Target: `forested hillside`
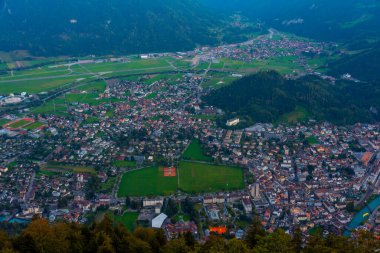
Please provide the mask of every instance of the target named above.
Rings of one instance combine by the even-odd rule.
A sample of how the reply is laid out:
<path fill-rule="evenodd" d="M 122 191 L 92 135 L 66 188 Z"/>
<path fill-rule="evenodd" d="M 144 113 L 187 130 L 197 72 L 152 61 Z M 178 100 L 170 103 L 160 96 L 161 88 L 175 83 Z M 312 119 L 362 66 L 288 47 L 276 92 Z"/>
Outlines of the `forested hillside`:
<path fill-rule="evenodd" d="M 336 76 L 339 76 L 343 74 L 349 73 L 355 78 L 365 81 L 378 83 L 380 86 L 380 43 L 369 46 L 369 48 L 362 51 L 356 54 L 346 56 L 341 59 L 334 61 L 329 64 L 331 69 L 330 73 Z"/>
<path fill-rule="evenodd" d="M 255 75 L 245 77 L 236 81 L 231 85 L 214 91 L 204 98 L 206 103 L 222 109 L 226 112 L 225 119 L 237 116 L 242 118 L 246 124 L 251 124 L 257 122 L 278 122 L 284 115 L 292 112 L 299 108 L 305 108 L 309 117 L 319 120 L 326 120 L 334 123 L 343 124 L 350 124 L 358 122 L 374 122 L 380 119 L 378 112 L 380 108 L 380 87 L 369 83 L 338 82 L 334 85 L 331 83 L 313 76 L 308 76 L 295 80 L 289 80 L 274 72 L 262 72 Z"/>
<path fill-rule="evenodd" d="M 203 244 L 196 242 L 192 234 L 185 234 L 175 240 L 167 241 L 163 230 L 156 230 L 139 228 L 132 233 L 127 231 L 123 226 L 114 226 L 112 220 L 105 218 L 102 222 L 90 226 L 60 223 L 52 225 L 45 220 L 38 219 L 34 221 L 16 237 L 12 238 L 0 231 L 0 252 L 9 253 L 13 252 L 28 253 L 33 252 L 56 253 L 91 253 L 95 252 L 102 253 L 117 253 L 121 252 L 140 253 L 182 253 L 193 252 L 208 253 L 212 252 L 237 253 L 298 253 L 303 252 L 307 253 L 334 252 L 338 253 L 375 252 L 380 246 L 380 241 L 376 240 L 372 234 L 364 232 L 359 233 L 356 241 L 340 236 L 330 235 L 324 239 L 318 232 L 307 240 L 306 244 L 303 243 L 300 231 L 296 232 L 293 237 L 281 230 L 277 230 L 273 233 L 267 234 L 261 227 L 259 221 L 255 220 L 248 230 L 244 240 L 228 239 L 222 237 L 212 236 Z"/>
<path fill-rule="evenodd" d="M 196 1 L 188 0 L 115 0 L 111 1 L 91 0 L 84 1 L 72 0 L 35 0 L 31 1 L 25 0 L 1 0 L 0 5 L 0 47 L 2 51 L 19 50 L 28 50 L 34 55 L 71 55 L 161 52 L 192 49 L 198 44 L 205 45 L 217 43 L 216 35 L 210 29 L 219 24 L 208 11 Z"/>
<path fill-rule="evenodd" d="M 331 40 L 350 43 L 360 40 L 380 37 L 380 1 L 376 0 L 337 0 L 333 1 L 327 0 L 289 0 L 285 1 L 281 0 L 253 0 L 249 1 L 243 0 L 231 0 L 221 4 L 219 0 L 202 0 L 203 3 L 211 9 L 215 9 L 226 13 L 239 12 L 253 20 L 258 20 L 266 24 L 267 26 L 276 28 L 282 31 L 286 31 L 320 40 Z"/>

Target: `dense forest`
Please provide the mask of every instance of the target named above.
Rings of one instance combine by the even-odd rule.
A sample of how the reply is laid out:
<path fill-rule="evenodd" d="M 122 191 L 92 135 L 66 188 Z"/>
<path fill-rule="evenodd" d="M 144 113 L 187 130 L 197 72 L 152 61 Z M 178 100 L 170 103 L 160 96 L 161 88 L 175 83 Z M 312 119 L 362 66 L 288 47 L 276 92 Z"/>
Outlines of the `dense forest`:
<path fill-rule="evenodd" d="M 123 0 L 105 1 L 95 0 L 87 1 L 67 0 L 63 1 L 59 0 L 1 0 L 0 5 L 0 45 L 1 51 L 22 50 L 28 50 L 34 55 L 75 55 L 98 54 L 143 53 L 172 51 L 192 49 L 198 44 L 205 45 L 217 43 L 217 36 L 211 29 L 220 25 L 218 20 L 214 20 L 211 14 L 196 1 L 188 0 L 173 0 L 169 1 L 161 0 Z"/>
<path fill-rule="evenodd" d="M 243 41 L 247 39 L 246 35 L 257 31 L 256 26 L 242 28 L 230 25 L 229 17 L 208 10 L 199 1 L 189 0 L 119 0 L 107 1 L 95 0 L 87 1 L 67 0 L 63 1 L 59 0 L 0 0 L 0 51 L 26 50 L 34 56 L 50 56 L 69 55 L 67 56 L 122 54 L 169 52 L 191 50 L 200 45 L 217 45 L 221 43 Z"/>
<path fill-rule="evenodd" d="M 64 223 L 50 224 L 44 219 L 36 219 L 18 235 L 10 237 L 5 233 L 0 231 L 0 252 L 5 253 L 19 252 L 24 253 L 36 252 L 51 253 L 79 253 L 83 252 L 113 253 L 123 252 L 140 253 L 179 253 L 194 252 L 207 253 L 211 252 L 242 253 L 298 253 L 302 252 L 311 253 L 335 252 L 340 253 L 354 253 L 358 252 L 365 253 L 376 252 L 380 247 L 380 241 L 375 239 L 372 233 L 359 232 L 356 239 L 352 240 L 341 236 L 331 235 L 324 237 L 318 232 L 304 241 L 299 230 L 291 236 L 280 229 L 270 234 L 265 232 L 261 227 L 260 223 L 256 218 L 248 229 L 244 240 L 228 239 L 218 236 L 212 236 L 204 243 L 195 242 L 193 235 L 189 233 L 181 235 L 176 239 L 168 241 L 163 230 L 157 230 L 138 228 L 132 233 L 128 231 L 122 225 L 114 226 L 113 221 L 106 216 L 103 221 L 90 226 Z"/>
<path fill-rule="evenodd" d="M 230 85 L 213 91 L 203 99 L 207 104 L 215 106 L 224 110 L 226 114 L 221 123 L 225 122 L 226 118 L 239 117 L 243 120 L 243 125 L 249 125 L 258 122 L 278 122 L 282 116 L 293 112 L 299 108 L 303 108 L 307 111 L 308 116 L 317 120 L 325 120 L 333 123 L 342 124 L 350 124 L 358 122 L 377 122 L 380 118 L 379 112 L 380 108 L 380 86 L 369 83 L 357 83 L 346 81 L 338 81 L 334 84 L 328 81 L 323 80 L 315 76 L 306 76 L 295 80 L 291 79 L 287 79 L 275 72 L 262 72 L 257 74 L 245 77 L 236 81 Z"/>

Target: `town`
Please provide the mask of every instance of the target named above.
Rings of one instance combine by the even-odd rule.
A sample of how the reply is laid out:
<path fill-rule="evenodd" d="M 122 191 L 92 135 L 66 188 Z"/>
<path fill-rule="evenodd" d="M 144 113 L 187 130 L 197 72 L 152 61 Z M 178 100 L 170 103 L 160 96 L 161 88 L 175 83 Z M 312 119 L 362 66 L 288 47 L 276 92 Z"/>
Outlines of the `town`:
<path fill-rule="evenodd" d="M 170 55 L 177 58 L 188 57 L 195 68 L 205 62 L 207 66 L 201 71 L 185 71 L 161 74 L 144 74 L 130 78 L 100 78 L 96 82 L 72 86 L 67 92 L 57 94 L 39 106 L 1 115 L 0 180 L 0 222 L 27 224 L 36 214 L 52 222 L 61 221 L 85 223 L 101 220 L 106 215 L 112 216 L 115 222 L 122 223 L 132 230 L 138 226 L 163 228 L 168 239 L 175 238 L 181 233 L 191 232 L 197 240 L 204 240 L 213 233 L 241 239 L 254 216 L 258 216 L 264 228 L 269 232 L 281 227 L 290 234 L 299 229 L 307 236 L 321 228 L 325 233 L 348 234 L 355 229 L 369 230 L 380 234 L 380 212 L 378 212 L 380 188 L 380 125 L 357 124 L 350 126 L 340 126 L 310 120 L 294 124 L 257 124 L 245 129 L 238 129 L 240 119 L 230 119 L 223 127 L 215 120 L 223 114 L 222 110 L 204 104 L 202 99 L 213 87 L 205 87 L 212 64 L 225 70 L 224 58 L 248 62 L 276 57 L 292 57 L 303 66 L 306 74 L 317 72 L 305 61 L 306 54 L 320 54 L 335 47 L 333 44 L 291 40 L 272 31 L 268 37 L 246 43 L 215 48 L 204 48 L 189 52 Z M 5 104 L 27 100 L 32 95 L 25 93 L 2 98 Z M 226 71 L 228 77 L 241 75 L 235 70 Z M 144 59 L 168 56 L 140 55 Z M 272 48 L 284 48 L 277 51 Z M 82 67 L 88 64 L 81 62 Z"/>

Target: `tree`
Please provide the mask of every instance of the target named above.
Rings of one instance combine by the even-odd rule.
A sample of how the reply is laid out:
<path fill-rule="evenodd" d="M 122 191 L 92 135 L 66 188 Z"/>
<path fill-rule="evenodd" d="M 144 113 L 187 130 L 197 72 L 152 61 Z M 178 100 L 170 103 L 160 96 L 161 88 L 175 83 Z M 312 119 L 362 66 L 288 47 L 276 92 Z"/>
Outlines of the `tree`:
<path fill-rule="evenodd" d="M 0 230 L 0 250 L 3 250 L 8 249 L 12 247 L 10 239 L 5 232 L 4 232 Z"/>
<path fill-rule="evenodd" d="M 49 253 L 47 252 L 70 252 L 69 245 L 66 236 L 69 233 L 66 226 L 60 226 L 59 234 L 53 227 L 49 225 L 47 221 L 43 219 L 37 219 L 32 221 L 30 225 L 23 231 L 20 237 L 22 243 L 28 242 L 27 245 L 32 251 Z"/>
<path fill-rule="evenodd" d="M 255 216 L 252 223 L 248 228 L 246 233 L 245 240 L 247 244 L 250 248 L 254 248 L 256 245 L 259 239 L 259 237 L 262 237 L 266 235 L 266 234 L 263 228 L 262 227 L 260 220 L 257 216 Z"/>
<path fill-rule="evenodd" d="M 163 248 L 163 252 L 166 253 L 187 253 L 191 251 L 191 249 L 187 244 L 184 238 L 182 236 L 181 238 L 169 241 Z"/>
<path fill-rule="evenodd" d="M 91 176 L 86 184 L 85 189 L 86 187 L 86 198 L 88 199 L 92 199 L 94 198 L 96 193 L 100 188 L 100 178 L 96 176 Z"/>
<path fill-rule="evenodd" d="M 176 214 L 178 213 L 178 207 L 177 203 L 173 200 L 169 198 L 168 201 L 167 206 L 165 211 L 168 216 L 171 217 Z"/>
<path fill-rule="evenodd" d="M 127 208 L 130 207 L 131 203 L 131 200 L 129 196 L 127 197 L 126 198 L 125 204 Z"/>
<path fill-rule="evenodd" d="M 226 252 L 227 247 L 225 239 L 221 237 L 213 235 L 214 236 L 210 236 L 209 240 L 201 247 L 201 253 L 218 252 Z"/>
<path fill-rule="evenodd" d="M 228 242 L 228 248 L 226 252 L 229 253 L 242 253 L 249 252 L 248 249 L 247 245 L 243 242 L 245 241 L 238 240 L 234 238 Z"/>
<path fill-rule="evenodd" d="M 194 249 L 196 242 L 194 237 L 192 233 L 191 232 L 187 232 L 184 234 L 184 238 L 187 246 L 192 250 L 194 250 Z"/>
<path fill-rule="evenodd" d="M 354 212 L 355 209 L 354 202 L 352 202 L 352 201 L 348 203 L 346 207 L 346 210 L 349 212 Z"/>
<path fill-rule="evenodd" d="M 300 253 L 302 249 L 302 233 L 300 229 L 298 228 L 296 228 L 293 235 L 292 242 L 296 253 Z"/>
<path fill-rule="evenodd" d="M 258 253 L 291 253 L 295 252 L 292 242 L 292 240 L 291 236 L 287 234 L 281 229 L 277 229 L 275 232 L 266 236 L 259 237 L 259 238 L 255 247 L 254 246 L 253 252 Z"/>

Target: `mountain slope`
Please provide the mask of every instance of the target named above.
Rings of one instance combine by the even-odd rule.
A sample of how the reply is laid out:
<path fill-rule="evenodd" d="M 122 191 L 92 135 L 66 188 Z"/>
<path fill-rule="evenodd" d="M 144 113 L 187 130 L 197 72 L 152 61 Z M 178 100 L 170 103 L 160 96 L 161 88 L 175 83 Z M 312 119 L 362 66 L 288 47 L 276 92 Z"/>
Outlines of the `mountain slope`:
<path fill-rule="evenodd" d="M 208 29 L 216 24 L 211 15 L 202 8 L 197 1 L 185 0 L 89 0 L 82 1 L 72 0 L 1 0 L 0 5 L 0 43 L 0 48 L 7 51 L 21 49 L 29 50 L 33 55 L 50 55 L 67 54 L 71 55 L 96 54 L 139 53 L 145 52 L 170 51 L 190 49 L 199 44 L 216 44 L 215 36 Z"/>
<path fill-rule="evenodd" d="M 380 110 L 380 87 L 371 84 L 347 82 L 341 82 L 334 85 L 328 82 L 313 76 L 308 76 L 295 80 L 289 80 L 284 78 L 276 72 L 263 72 L 255 75 L 245 77 L 236 81 L 231 85 L 212 92 L 204 98 L 207 104 L 223 109 L 226 113 L 225 119 L 237 116 L 244 119 L 247 125 L 257 122 L 276 122 L 283 116 L 296 110 L 296 108 L 303 108 L 314 118 L 318 120 L 326 120 L 334 123 L 343 124 L 350 124 L 358 122 L 374 122 L 380 120 L 380 115 L 375 112 Z"/>
<path fill-rule="evenodd" d="M 353 77 L 364 81 L 377 83 L 380 84 L 380 43 L 379 43 L 357 54 L 346 56 L 339 60 L 331 62 L 329 65 L 331 69 L 330 74 L 337 76 L 344 75 L 342 74 L 350 73 Z"/>
<path fill-rule="evenodd" d="M 249 1 L 243 0 L 231 0 L 221 4 L 219 0 L 201 0 L 209 8 L 228 13 L 235 12 L 240 12 L 244 15 L 254 20 L 258 19 L 264 22 L 269 26 L 276 28 L 280 30 L 295 33 L 302 36 L 310 37 L 321 40 L 332 40 L 348 42 L 354 39 L 373 38 L 379 38 L 380 34 L 380 0 L 333 0 L 286 0 L 253 0 Z"/>

